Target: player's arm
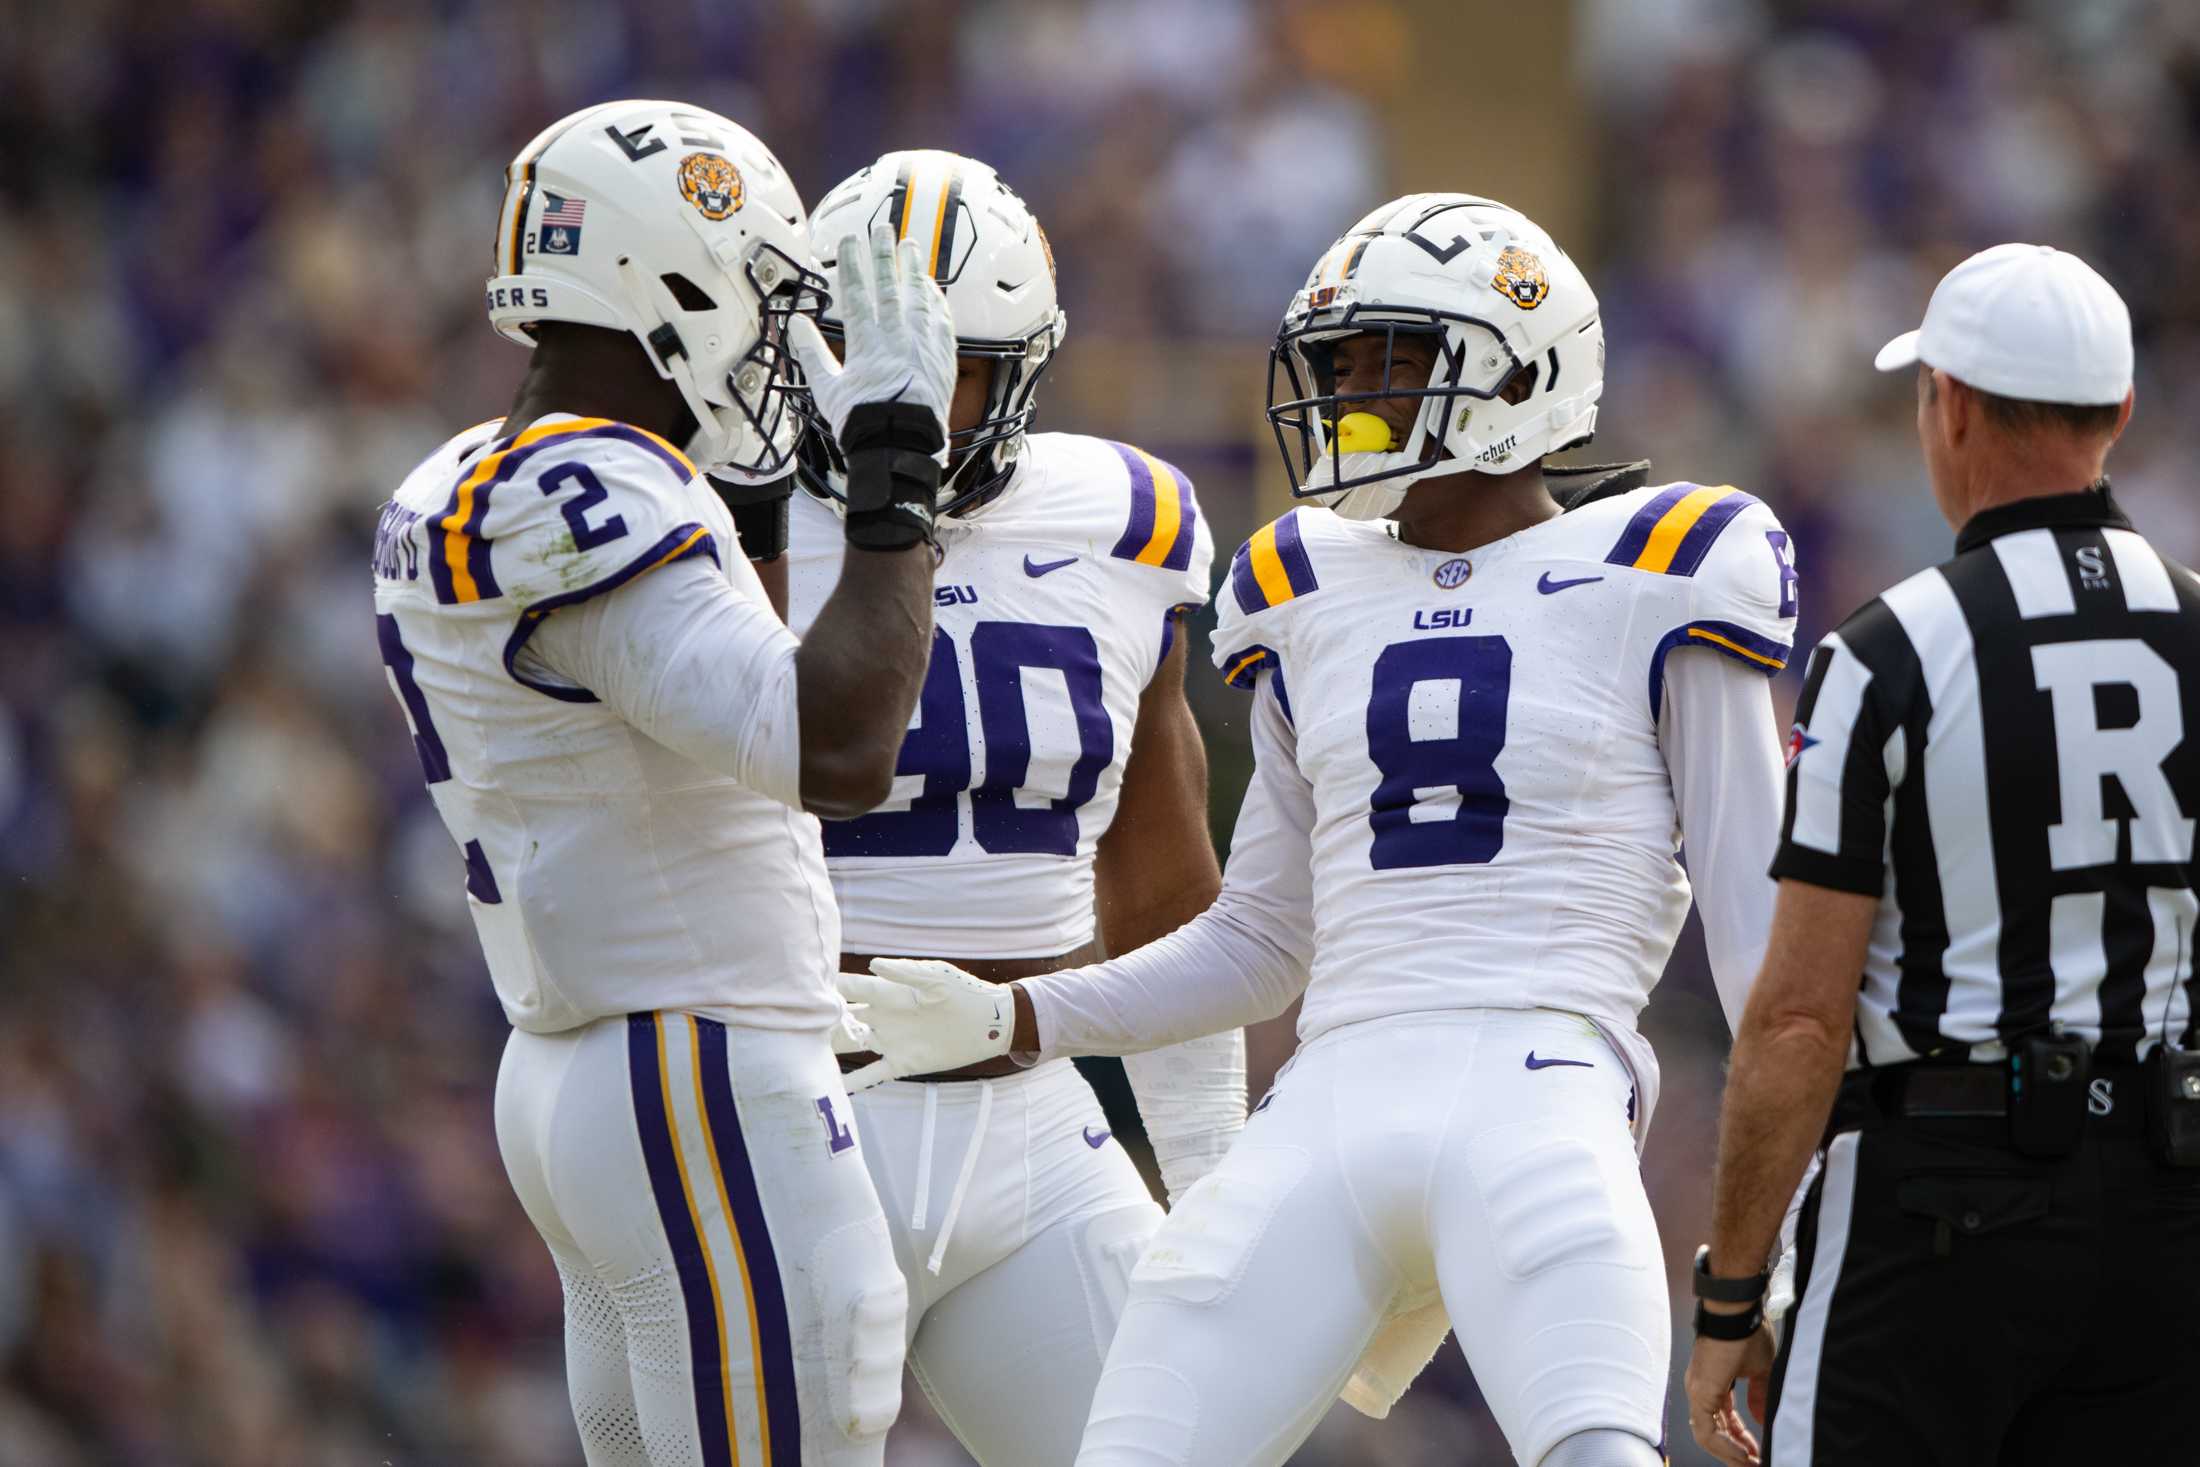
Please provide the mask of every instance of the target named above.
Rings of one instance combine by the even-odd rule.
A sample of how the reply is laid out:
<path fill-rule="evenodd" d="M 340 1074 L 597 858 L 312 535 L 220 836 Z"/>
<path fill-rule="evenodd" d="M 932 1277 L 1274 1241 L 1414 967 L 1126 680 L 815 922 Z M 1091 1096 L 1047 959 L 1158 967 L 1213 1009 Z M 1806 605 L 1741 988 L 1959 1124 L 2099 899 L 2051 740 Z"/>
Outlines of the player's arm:
<path fill-rule="evenodd" d="M 1185 695 L 1186 639 L 1180 625 L 1167 655 L 1144 691 L 1114 820 L 1099 842 L 1096 860 L 1096 895 L 1103 940 L 1109 952 L 1133 951 L 1193 920 L 1213 902 L 1221 887 L 1221 874 L 1206 823 L 1207 771 L 1204 745 Z M 1221 1159 L 1246 1120 L 1245 1049 L 1243 1028 L 1234 1028 L 1146 1053 L 1125 1056 L 1125 1070 L 1172 1204 Z"/>
<path fill-rule="evenodd" d="M 875 709 L 832 730 L 828 716 L 815 710 L 813 694 L 862 682 L 851 651 L 823 661 L 825 677 L 807 670 L 820 666 L 767 603 L 737 590 L 709 560 L 693 556 L 643 574 L 617 589 L 552 614 L 534 631 L 516 665 L 534 681 L 568 686 L 592 695 L 641 732 L 699 764 L 794 807 L 824 813 L 876 791 L 875 805 L 889 787 L 895 744 L 889 744 L 883 774 L 865 784 L 859 728 L 886 727 Z M 843 601 L 844 619 L 867 607 L 882 620 L 915 614 L 894 602 L 902 561 L 921 563 L 923 588 L 924 638 L 929 639 L 929 555 L 911 551 L 878 555 L 870 594 Z M 868 675 L 881 700 L 922 677 L 924 644 L 911 649 L 881 637 Z M 889 734 L 897 741 L 915 696 L 912 690 Z M 831 648 L 847 648 L 851 639 L 845 634 Z"/>
<path fill-rule="evenodd" d="M 1768 874 L 1778 837 L 1781 796 L 1781 757 L 1768 678 L 1757 669 L 1711 650 L 1679 649 L 1668 658 L 1657 734 L 1673 790 L 1714 982 L 1731 1029 L 1738 1028 L 1749 987 L 1763 956 L 1772 918 L 1775 884 Z"/>
<path fill-rule="evenodd" d="M 931 560 L 926 544 L 954 361 L 952 331 L 936 286 L 884 230 L 874 236 L 875 299 L 852 246 L 842 253 L 841 285 L 850 327 L 850 366 L 813 366 L 809 378 L 850 453 L 852 504 L 860 461 L 864 509 L 848 515 L 849 563 L 810 640 L 799 644 L 767 602 L 737 589 L 702 557 L 742 553 L 698 535 L 664 561 L 634 565 L 608 581 L 608 590 L 546 616 L 513 653 L 515 673 L 547 689 L 561 685 L 600 700 L 644 733 L 699 763 L 791 805 L 825 815 L 858 814 L 884 799 L 929 653 Z M 792 336 L 798 350 L 826 351 L 813 325 L 798 317 Z M 902 290 L 896 269 L 916 283 Z"/>
<path fill-rule="evenodd" d="M 1770 678 L 1788 666 L 1800 597 L 1787 534 L 1769 508 L 1732 489 L 1715 507 L 1743 506 L 1717 527 L 1696 571 L 1673 582 L 1686 593 L 1686 619 L 1663 640 L 1663 699 L 1655 692 L 1658 737 L 1673 791 L 1714 981 L 1730 1028 L 1737 1026 L 1769 932 L 1775 887 L 1768 873 L 1777 837 L 1782 786 L 1780 736 L 1770 697 Z"/>
<path fill-rule="evenodd" d="M 1312 789 L 1297 765 L 1294 733 L 1273 687 L 1273 676 L 1264 676 L 1250 716 L 1256 765 L 1233 834 L 1230 860 L 1217 899 L 1185 925 L 1146 945 L 1104 962 L 1012 984 L 1017 1010 L 1015 1048 L 1049 1054 L 1130 1054 L 1273 1018 L 1305 988 L 1312 954 L 1311 834 L 1314 814 Z"/>
<path fill-rule="evenodd" d="M 1221 888 L 1221 872 L 1207 827 L 1207 767 L 1204 745 L 1185 693 L 1186 638 L 1180 633 L 1143 693 L 1114 819 L 1098 843 L 1095 871 L 1096 904 L 1103 940 L 1109 952 L 1130 952 L 1184 924 L 1211 904 Z"/>
<path fill-rule="evenodd" d="M 839 257 L 839 300 L 848 360 L 839 362 L 807 316 L 792 321 L 789 337 L 819 408 L 833 428 L 848 462 L 846 546 L 840 578 L 795 655 L 803 809 L 828 818 L 851 818 L 882 804 L 890 792 L 901 743 L 925 674 L 932 631 L 931 524 L 956 366 L 954 336 L 945 301 L 911 242 L 898 246 L 883 224 L 871 234 L 873 293 L 857 263 L 862 253 L 853 237 L 842 242 Z"/>
<path fill-rule="evenodd" d="M 852 544 L 845 551 L 841 577 L 796 653 L 796 691 L 801 742 L 800 807 L 827 819 L 847 819 L 866 813 L 888 799 L 900 746 L 922 684 L 931 638 L 932 557 L 921 543 L 915 548 L 871 551 Z"/>
<path fill-rule="evenodd" d="M 791 475 L 760 483 L 750 483 L 724 472 L 708 475 L 710 485 L 727 508 L 742 550 L 755 571 L 775 614 L 784 622 L 788 614 L 788 587 L 786 554 L 789 537 L 789 509 L 795 481 Z"/>
<path fill-rule="evenodd" d="M 788 572 L 785 557 L 781 555 L 770 560 L 756 562 L 754 566 L 769 603 L 777 616 L 784 622 L 788 613 Z"/>
<path fill-rule="evenodd" d="M 851 1089 L 894 1076 L 952 1068 L 1013 1050 L 1054 1055 L 1134 1054 L 1275 1017 L 1305 988 L 1312 951 L 1311 870 L 1312 791 L 1296 764 L 1289 725 L 1265 677 L 1252 716 L 1255 769 L 1241 808 L 1220 894 L 1211 906 L 1176 931 L 1125 955 L 1010 985 L 1008 992 L 939 962 L 879 959 L 872 974 L 841 974 L 841 990 L 851 1003 L 866 1004 L 885 1059 L 849 1079 Z"/>

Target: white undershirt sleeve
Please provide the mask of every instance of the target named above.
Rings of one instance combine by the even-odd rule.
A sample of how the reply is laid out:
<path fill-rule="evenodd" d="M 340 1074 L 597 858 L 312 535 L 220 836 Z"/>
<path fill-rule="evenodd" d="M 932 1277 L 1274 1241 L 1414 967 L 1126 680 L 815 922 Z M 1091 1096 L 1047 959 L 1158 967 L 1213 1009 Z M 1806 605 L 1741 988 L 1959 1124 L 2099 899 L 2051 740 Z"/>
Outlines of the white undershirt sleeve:
<path fill-rule="evenodd" d="M 1783 799 L 1783 764 L 1767 677 L 1730 658 L 1707 651 L 1684 650 L 1668 659 L 1658 735 L 1678 809 L 1688 870 L 1702 921 L 1712 976 L 1731 1030 L 1737 1030 L 1747 993 L 1761 965 L 1769 935 L 1776 884 L 1767 874 L 1778 841 Z"/>
<path fill-rule="evenodd" d="M 612 591 L 555 612 L 542 622 L 516 660 L 531 678 L 583 688 L 648 737 L 710 770 L 799 810 L 800 806 L 800 746 L 796 693 L 796 639 L 761 598 L 744 596 L 709 559 L 695 557 L 664 566 Z"/>
<path fill-rule="evenodd" d="M 1123 1065 L 1172 1208 L 1193 1184 L 1219 1164 L 1247 1121 L 1245 1033 L 1240 1026 L 1155 1050 L 1123 1056 Z"/>
<path fill-rule="evenodd" d="M 1023 982 L 1034 1007 L 1043 1054 L 1134 1054 L 1274 1017 L 1305 989 L 1313 948 L 1311 836 L 1314 814 L 1312 789 L 1297 765 L 1294 733 L 1265 674 L 1251 714 L 1255 768 L 1238 818 L 1220 895 L 1212 906 L 1176 931 L 1120 957 Z"/>

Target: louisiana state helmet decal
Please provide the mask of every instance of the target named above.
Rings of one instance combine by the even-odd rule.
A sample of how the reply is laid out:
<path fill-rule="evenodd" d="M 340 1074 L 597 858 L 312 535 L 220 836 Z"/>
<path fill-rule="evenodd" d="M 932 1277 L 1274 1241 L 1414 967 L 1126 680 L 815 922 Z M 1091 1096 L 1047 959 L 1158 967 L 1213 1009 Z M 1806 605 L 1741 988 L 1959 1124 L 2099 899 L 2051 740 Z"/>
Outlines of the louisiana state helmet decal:
<path fill-rule="evenodd" d="M 739 172 L 729 160 L 715 153 L 699 152 L 687 155 L 680 162 L 676 177 L 682 197 L 709 220 L 722 221 L 743 206 L 744 186 Z"/>
<path fill-rule="evenodd" d="M 1058 281 L 1055 259 L 1050 242 L 1043 228 L 1034 220 L 1033 226 L 1048 272 L 1050 280 Z"/>
<path fill-rule="evenodd" d="M 1518 246 L 1508 246 L 1501 252 L 1491 285 L 1522 311 L 1533 310 L 1541 304 L 1549 292 L 1550 282 L 1542 262 L 1536 255 Z"/>

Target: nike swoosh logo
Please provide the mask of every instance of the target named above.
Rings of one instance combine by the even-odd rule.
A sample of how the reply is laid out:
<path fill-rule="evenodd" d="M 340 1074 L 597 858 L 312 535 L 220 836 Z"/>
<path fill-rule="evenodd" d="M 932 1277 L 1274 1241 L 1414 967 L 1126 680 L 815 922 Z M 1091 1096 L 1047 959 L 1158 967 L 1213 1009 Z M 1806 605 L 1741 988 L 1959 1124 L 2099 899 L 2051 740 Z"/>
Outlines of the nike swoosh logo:
<path fill-rule="evenodd" d="M 1027 553 L 1023 563 L 1024 572 L 1030 577 L 1037 578 L 1075 563 L 1079 557 L 1073 556 L 1061 560 L 1049 562 L 1035 562 Z"/>
<path fill-rule="evenodd" d="M 1593 1062 L 1578 1061 L 1563 1059 L 1538 1059 L 1532 1049 L 1526 1057 L 1525 1067 L 1530 1070 L 1539 1070 L 1543 1068 L 1563 1066 L 1594 1067 Z"/>
<path fill-rule="evenodd" d="M 1577 586 L 1600 581 L 1605 577 L 1598 575 L 1562 580 L 1554 580 L 1547 571 L 1539 579 L 1536 589 L 1542 594 L 1548 595 Z"/>
<path fill-rule="evenodd" d="M 1112 1131 L 1104 1129 L 1097 1132 L 1088 1126 L 1083 1129 L 1083 1138 L 1088 1146 L 1097 1149 L 1104 1145 L 1110 1139 Z"/>

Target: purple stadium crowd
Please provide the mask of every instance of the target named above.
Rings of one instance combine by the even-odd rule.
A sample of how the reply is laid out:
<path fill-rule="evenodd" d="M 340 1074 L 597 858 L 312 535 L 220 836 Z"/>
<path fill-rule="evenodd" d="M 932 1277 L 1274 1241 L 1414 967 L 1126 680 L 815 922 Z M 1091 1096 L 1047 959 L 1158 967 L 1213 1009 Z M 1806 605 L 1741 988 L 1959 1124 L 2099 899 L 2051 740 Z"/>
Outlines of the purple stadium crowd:
<path fill-rule="evenodd" d="M 1472 90 L 1475 66 L 1413 55 L 1407 0 L 1059 0 L 667 4 L 88 0 L 26 9 L 0 48 L 0 1090 L 0 1462 L 31 1467 L 560 1463 L 578 1457 L 562 1386 L 557 1280 L 510 1194 L 494 1147 L 489 1098 L 504 1029 L 460 900 L 459 861 L 429 804 L 373 648 L 366 555 L 376 507 L 416 457 L 457 427 L 501 412 L 523 358 L 486 328 L 478 302 L 503 161 L 551 118 L 612 95 L 680 95 L 755 124 L 812 197 L 887 146 L 949 146 L 993 160 L 1049 227 L 1072 341 L 1121 365 L 1232 352 L 1257 368 L 1280 308 L 1311 262 L 1364 208 L 1405 187 L 1476 187 L 1426 176 L 1426 146 L 1388 123 L 1389 84 L 1338 36 L 1386 37 L 1411 85 Z M 2034 238 L 2089 257 L 2133 304 L 2141 352 L 2137 418 L 2111 469 L 2132 514 L 2172 554 L 2200 551 L 2200 11 L 2146 0 L 1916 5 L 1891 0 L 1578 0 L 1564 45 L 1570 96 L 1505 127 L 1579 129 L 1588 234 L 1573 244 L 1601 293 L 1611 354 L 1598 456 L 1652 457 L 1662 477 L 1739 483 L 1775 505 L 1799 547 L 1807 638 L 1950 543 L 1922 487 L 1908 385 L 1870 372 L 1872 348 L 1916 319 L 1940 271 L 1983 243 Z M 1647 1023 L 1665 1058 L 1668 1099 L 1648 1163 L 1675 1274 L 1702 1230 L 1724 1026 L 1697 962 L 1685 956 Z M 1384 1425 L 1336 1412 L 1298 1460 L 1387 1464 L 1504 1460 L 1454 1351 Z M 1200 492 L 1226 537 L 1281 503 L 1254 403 L 1218 401 L 1179 415 L 1153 447 L 1214 468 Z M 1066 374 L 1043 399 L 1042 424 L 1120 417 L 1137 384 Z M 1208 691 L 1223 831 L 1244 758 L 1228 695 Z M 962 1463 L 915 1391 L 890 1463 Z M 1445 139 L 1437 158 L 1472 157 L 1496 137 Z"/>

